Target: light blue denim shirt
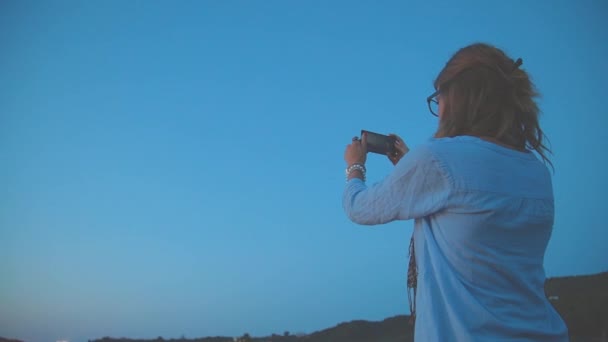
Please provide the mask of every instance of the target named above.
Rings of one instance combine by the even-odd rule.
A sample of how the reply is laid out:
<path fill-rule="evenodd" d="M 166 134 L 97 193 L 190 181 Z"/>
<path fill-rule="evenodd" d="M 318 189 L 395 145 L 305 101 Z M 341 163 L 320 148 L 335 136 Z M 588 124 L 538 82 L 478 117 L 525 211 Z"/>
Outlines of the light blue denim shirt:
<path fill-rule="evenodd" d="M 405 155 L 395 167 L 394 171 L 379 183 L 369 187 L 359 179 L 348 180 L 343 196 L 343 206 L 349 218 L 358 224 L 373 225 L 399 220 L 414 219 L 414 242 L 418 273 L 415 334 L 415 341 L 568 341 L 567 327 L 545 297 L 544 288 L 545 277 L 543 259 L 552 230 L 554 217 L 554 202 L 550 175 L 546 167 L 533 153 L 519 152 L 470 136 L 461 137 L 433 139 Z"/>

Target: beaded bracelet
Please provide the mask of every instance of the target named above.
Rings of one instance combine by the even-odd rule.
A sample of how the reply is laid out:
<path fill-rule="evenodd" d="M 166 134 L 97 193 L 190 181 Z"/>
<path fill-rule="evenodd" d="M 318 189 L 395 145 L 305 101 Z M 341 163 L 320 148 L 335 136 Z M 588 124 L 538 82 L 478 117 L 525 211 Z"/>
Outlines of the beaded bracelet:
<path fill-rule="evenodd" d="M 346 168 L 346 172 L 345 170 L 346 176 L 346 181 L 350 180 L 349 179 L 350 173 L 356 170 L 360 171 L 362 175 L 364 182 L 366 179 L 366 169 L 364 165 L 363 164 L 355 163 Z"/>

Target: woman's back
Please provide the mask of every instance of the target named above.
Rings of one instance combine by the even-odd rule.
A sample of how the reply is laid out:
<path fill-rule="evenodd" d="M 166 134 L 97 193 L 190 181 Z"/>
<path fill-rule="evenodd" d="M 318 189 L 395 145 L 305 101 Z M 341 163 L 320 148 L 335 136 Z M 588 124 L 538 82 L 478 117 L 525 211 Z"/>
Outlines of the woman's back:
<path fill-rule="evenodd" d="M 431 159 L 441 172 L 434 174 L 425 173 L 422 177 L 442 177 L 444 186 L 448 186 L 445 204 L 442 209 L 430 215 L 416 218 L 414 236 L 418 273 L 416 340 L 426 341 L 473 340 L 494 340 L 509 339 L 539 341 L 552 341 L 567 340 L 567 328 L 545 297 L 543 259 L 553 224 L 553 196 L 550 176 L 545 166 L 531 153 L 518 152 L 471 136 L 435 139 L 421 148 L 427 153 L 414 153 L 412 157 Z M 407 155 L 402 162 L 413 165 L 428 162 L 424 160 L 409 160 Z"/>

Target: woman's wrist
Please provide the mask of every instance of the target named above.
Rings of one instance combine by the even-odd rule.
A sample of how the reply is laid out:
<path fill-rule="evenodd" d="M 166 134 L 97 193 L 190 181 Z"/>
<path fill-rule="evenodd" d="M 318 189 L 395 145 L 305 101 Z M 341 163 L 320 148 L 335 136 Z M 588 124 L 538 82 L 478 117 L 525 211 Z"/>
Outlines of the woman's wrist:
<path fill-rule="evenodd" d="M 347 167 L 345 171 L 346 175 L 346 180 L 348 181 L 353 178 L 358 178 L 364 181 L 365 181 L 366 177 L 366 169 L 364 164 L 362 163 L 354 163 Z"/>
<path fill-rule="evenodd" d="M 347 181 L 352 180 L 350 179 L 356 178 L 360 179 L 363 181 L 365 181 L 365 176 L 358 170 L 353 170 L 347 177 Z"/>

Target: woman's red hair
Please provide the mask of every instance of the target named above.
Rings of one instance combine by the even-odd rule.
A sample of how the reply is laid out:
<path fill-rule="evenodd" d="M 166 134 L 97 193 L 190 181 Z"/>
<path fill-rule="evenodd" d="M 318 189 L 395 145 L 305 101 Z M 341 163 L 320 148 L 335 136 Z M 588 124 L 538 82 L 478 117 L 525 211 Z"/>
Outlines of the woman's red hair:
<path fill-rule="evenodd" d="M 526 72 L 501 50 L 488 44 L 478 43 L 463 48 L 456 52 L 447 63 L 434 82 L 436 89 L 440 90 L 440 101 L 442 101 L 442 113 L 436 137 L 452 137 L 462 135 L 467 135 L 492 138 L 503 144 L 519 150 L 535 150 L 545 162 L 553 166 L 547 156 L 551 151 L 543 142 L 546 138 L 538 123 L 539 109 L 535 101 L 539 95 Z"/>

